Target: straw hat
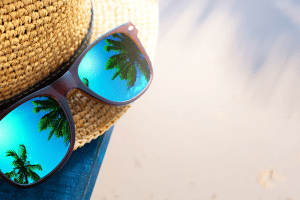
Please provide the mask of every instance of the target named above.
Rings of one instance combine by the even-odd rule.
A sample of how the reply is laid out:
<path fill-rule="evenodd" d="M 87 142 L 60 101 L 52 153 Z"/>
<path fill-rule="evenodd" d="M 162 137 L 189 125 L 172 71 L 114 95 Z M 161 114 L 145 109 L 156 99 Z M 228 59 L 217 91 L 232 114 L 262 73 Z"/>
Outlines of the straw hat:
<path fill-rule="evenodd" d="M 156 41 L 158 22 L 158 9 L 157 0 L 36 0 L 0 0 L 0 112 L 21 98 L 38 90 L 54 80 L 55 80 L 67 70 L 86 47 L 100 36 L 110 30 L 122 24 L 130 21 L 136 26 L 139 31 L 138 36 L 152 61 L 153 59 Z M 90 99 L 77 90 L 68 96 L 68 101 L 73 117 L 76 129 L 75 150 L 80 147 L 101 135 L 107 130 L 129 109 L 131 105 L 123 106 L 119 107 L 107 105 Z"/>

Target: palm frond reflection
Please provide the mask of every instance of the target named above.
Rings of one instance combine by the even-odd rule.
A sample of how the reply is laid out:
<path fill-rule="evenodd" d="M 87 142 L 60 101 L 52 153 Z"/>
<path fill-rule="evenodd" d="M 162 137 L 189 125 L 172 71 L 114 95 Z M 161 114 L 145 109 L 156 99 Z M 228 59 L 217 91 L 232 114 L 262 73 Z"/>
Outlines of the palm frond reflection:
<path fill-rule="evenodd" d="M 113 39 L 105 39 L 106 44 L 103 49 L 107 52 L 113 51 L 117 53 L 108 59 L 105 64 L 105 70 L 110 70 L 115 69 L 116 71 L 113 76 L 111 80 L 113 80 L 119 76 L 121 80 L 126 80 L 127 84 L 128 90 L 133 87 L 137 79 L 137 69 L 139 69 L 147 81 L 148 82 L 150 78 L 150 71 L 146 60 L 144 56 L 138 47 L 132 39 L 128 35 L 117 33 L 112 35 Z"/>
<path fill-rule="evenodd" d="M 28 184 L 31 182 L 35 182 L 41 179 L 41 177 L 34 171 L 38 170 L 42 171 L 42 169 L 41 164 L 36 164 L 34 165 L 30 164 L 30 161 L 28 161 L 26 148 L 24 144 L 20 144 L 19 146 L 19 150 L 18 154 L 15 150 L 10 150 L 6 151 L 6 157 L 11 157 L 15 160 L 10 164 L 14 167 L 12 171 L 5 173 L 6 176 L 11 179 L 18 183 L 23 184 Z"/>
<path fill-rule="evenodd" d="M 45 99 L 43 100 L 38 100 L 32 101 L 32 104 L 36 107 L 32 108 L 34 113 L 40 113 L 38 112 L 43 111 L 47 112 L 40 120 L 38 126 L 38 131 L 40 132 L 49 128 L 50 132 L 48 136 L 48 140 L 50 140 L 53 135 L 55 135 L 57 139 L 58 138 L 62 137 L 64 142 L 66 146 L 69 144 L 70 140 L 70 131 L 67 119 L 64 112 L 58 102 L 54 99 L 50 97 L 45 97 Z"/>

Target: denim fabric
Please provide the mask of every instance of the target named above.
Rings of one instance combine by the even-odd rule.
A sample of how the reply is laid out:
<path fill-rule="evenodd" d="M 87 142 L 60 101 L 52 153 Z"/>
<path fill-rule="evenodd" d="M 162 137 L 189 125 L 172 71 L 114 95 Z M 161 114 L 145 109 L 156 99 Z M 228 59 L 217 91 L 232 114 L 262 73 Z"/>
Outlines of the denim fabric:
<path fill-rule="evenodd" d="M 69 159 L 63 167 L 49 179 L 45 182 L 35 187 L 27 189 L 20 189 L 12 186 L 2 179 L 0 179 L 0 199 L 7 200 L 19 199 L 26 200 L 41 200 L 45 199 L 50 200 L 86 200 L 90 199 L 107 147 L 114 127 L 113 126 L 96 140 L 94 140 L 73 152 Z"/>

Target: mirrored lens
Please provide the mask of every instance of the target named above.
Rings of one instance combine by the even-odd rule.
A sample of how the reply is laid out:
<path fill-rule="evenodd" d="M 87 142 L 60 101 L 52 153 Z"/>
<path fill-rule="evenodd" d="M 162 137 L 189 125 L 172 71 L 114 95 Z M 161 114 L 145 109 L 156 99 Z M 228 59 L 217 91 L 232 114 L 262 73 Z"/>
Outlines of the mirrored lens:
<path fill-rule="evenodd" d="M 68 151 L 70 144 L 70 133 L 69 124 L 65 115 L 60 105 L 54 98 L 47 96 L 43 96 L 41 97 L 37 97 L 26 102 L 16 108 L 3 118 L 0 122 L 0 170 L 11 180 L 20 184 L 30 184 L 39 180 L 51 172 L 62 160 Z"/>
<path fill-rule="evenodd" d="M 150 79 L 150 70 L 145 57 L 132 39 L 125 34 L 119 33 L 108 36 L 100 41 L 92 48 L 89 51 L 84 57 L 79 65 L 78 72 L 79 76 L 83 83 L 96 93 L 101 96 L 109 100 L 117 102 L 122 102 L 133 98 L 140 94 L 147 85 Z"/>

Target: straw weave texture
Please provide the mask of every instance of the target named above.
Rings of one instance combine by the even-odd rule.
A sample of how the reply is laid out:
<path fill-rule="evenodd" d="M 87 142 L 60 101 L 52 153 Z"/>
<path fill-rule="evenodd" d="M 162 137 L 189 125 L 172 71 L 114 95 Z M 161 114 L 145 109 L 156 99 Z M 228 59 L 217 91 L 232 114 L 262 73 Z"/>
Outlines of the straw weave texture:
<path fill-rule="evenodd" d="M 68 61 L 75 53 L 87 33 L 91 17 L 91 0 L 0 0 L 0 101 L 13 97 L 44 78 L 51 72 L 57 71 L 61 63 Z M 158 6 L 156 0 L 92 0 L 93 5 L 94 25 L 91 36 L 91 43 L 100 36 L 110 30 L 129 21 L 133 23 L 139 31 L 138 36 L 152 61 L 156 44 L 158 21 Z M 68 101 L 73 117 L 75 123 L 76 133 L 75 145 L 74 150 L 80 147 L 103 134 L 107 130 L 132 106 L 130 105 L 120 107 L 107 105 L 97 101 L 92 100 L 85 96 L 80 91 L 76 91 L 72 94 L 68 95 Z"/>
<path fill-rule="evenodd" d="M 91 5 L 90 1 L 84 0 L 69 1 L 63 0 L 46 0 L 42 1 L 36 0 L 24 0 L 20 1 L 12 0 L 1 0 L 0 3 L 0 101 L 6 99 L 10 98 L 18 94 L 56 70 L 62 63 L 67 61 L 73 55 L 80 45 L 87 32 L 91 18 Z"/>

